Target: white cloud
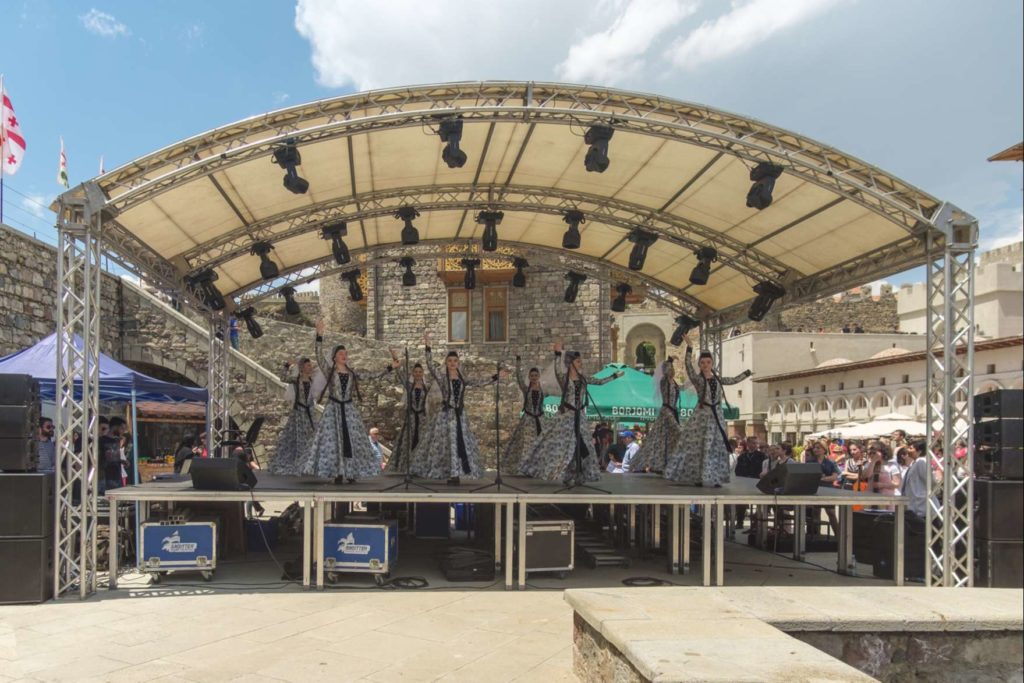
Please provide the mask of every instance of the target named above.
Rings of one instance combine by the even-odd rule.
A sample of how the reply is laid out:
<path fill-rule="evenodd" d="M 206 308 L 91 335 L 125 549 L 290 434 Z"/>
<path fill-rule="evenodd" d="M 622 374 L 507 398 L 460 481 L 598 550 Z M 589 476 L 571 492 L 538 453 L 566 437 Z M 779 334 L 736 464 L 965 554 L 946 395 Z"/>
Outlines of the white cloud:
<path fill-rule="evenodd" d="M 185 29 L 184 34 L 185 41 L 190 45 L 203 46 L 205 45 L 204 37 L 205 35 L 205 25 L 200 22 L 189 24 Z"/>
<path fill-rule="evenodd" d="M 272 100 L 275 105 L 282 105 L 286 103 L 290 97 L 288 93 L 276 91 L 272 93 Z"/>
<path fill-rule="evenodd" d="M 1017 208 L 1015 209 L 1006 209 L 982 216 L 979 221 L 979 227 L 981 234 L 981 238 L 979 242 L 979 252 L 988 251 L 1019 242 L 1024 241 L 1024 210 Z"/>
<path fill-rule="evenodd" d="M 726 57 L 747 51 L 781 31 L 804 22 L 844 0 L 751 0 L 743 4 L 734 3 L 730 11 L 712 20 L 706 21 L 684 38 L 673 44 L 665 54 L 677 66 L 692 70 L 701 65 Z"/>
<path fill-rule="evenodd" d="M 79 18 L 86 30 L 94 34 L 107 38 L 113 38 L 130 35 L 130 30 L 127 25 L 119 21 L 112 15 L 101 11 L 95 8 L 91 8 L 86 14 L 80 16 Z"/>
<path fill-rule="evenodd" d="M 21 207 L 36 217 L 45 219 L 52 218 L 52 214 L 47 207 L 50 203 L 47 197 L 42 194 L 30 193 L 21 199 Z"/>
<path fill-rule="evenodd" d="M 697 0 L 632 0 L 623 6 L 606 29 L 590 34 L 570 47 L 566 60 L 557 67 L 558 75 L 568 81 L 614 84 L 639 71 L 646 66 L 647 56 L 656 40 L 695 12 L 698 6 Z"/>

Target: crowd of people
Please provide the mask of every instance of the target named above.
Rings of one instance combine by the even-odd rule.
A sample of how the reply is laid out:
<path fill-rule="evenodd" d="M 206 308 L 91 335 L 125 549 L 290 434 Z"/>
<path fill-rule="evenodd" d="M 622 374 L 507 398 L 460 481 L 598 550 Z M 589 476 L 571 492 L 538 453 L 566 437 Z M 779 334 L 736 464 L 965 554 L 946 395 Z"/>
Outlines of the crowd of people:
<path fill-rule="evenodd" d="M 125 419 L 117 416 L 112 417 L 100 416 L 98 420 L 97 462 L 100 473 L 98 480 L 99 489 L 102 494 L 108 489 L 118 488 L 126 485 L 133 477 L 131 450 L 132 446 L 132 439 Z M 38 472 L 54 472 L 57 458 L 53 419 L 44 416 L 39 422 L 37 433 Z M 77 432 L 74 436 L 73 447 L 76 453 L 81 453 L 81 436 Z"/>

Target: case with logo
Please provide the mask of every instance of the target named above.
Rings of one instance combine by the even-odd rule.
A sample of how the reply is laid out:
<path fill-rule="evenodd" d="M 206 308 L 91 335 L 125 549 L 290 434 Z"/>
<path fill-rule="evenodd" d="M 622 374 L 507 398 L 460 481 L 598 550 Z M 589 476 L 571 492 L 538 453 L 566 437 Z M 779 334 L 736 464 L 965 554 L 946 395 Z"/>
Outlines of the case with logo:
<path fill-rule="evenodd" d="M 330 523 L 324 525 L 323 553 L 324 570 L 331 573 L 347 572 L 370 573 L 384 575 L 389 574 L 397 559 L 398 523 L 394 520 L 361 520 Z"/>
<path fill-rule="evenodd" d="M 217 564 L 217 522 L 210 520 L 191 520 L 183 523 L 151 522 L 141 524 L 141 540 L 140 545 L 141 571 L 157 575 L 162 572 L 183 570 L 200 571 L 208 581 Z"/>

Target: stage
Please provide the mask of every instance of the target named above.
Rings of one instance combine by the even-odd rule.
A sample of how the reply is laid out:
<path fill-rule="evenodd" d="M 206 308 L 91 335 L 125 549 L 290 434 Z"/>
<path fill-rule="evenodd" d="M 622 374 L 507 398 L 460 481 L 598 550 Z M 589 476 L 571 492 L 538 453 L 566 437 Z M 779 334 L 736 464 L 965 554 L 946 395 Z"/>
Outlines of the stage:
<path fill-rule="evenodd" d="M 702 547 L 702 584 L 722 586 L 725 581 L 725 539 L 727 532 L 726 505 L 786 506 L 795 509 L 793 555 L 798 560 L 803 552 L 805 528 L 803 521 L 806 506 L 837 506 L 839 528 L 836 572 L 847 573 L 852 566 L 853 531 L 852 516 L 854 506 L 891 506 L 895 513 L 893 582 L 903 585 L 904 516 L 907 502 L 906 498 L 820 487 L 815 495 L 771 496 L 758 491 L 755 479 L 737 479 L 719 488 L 677 486 L 654 474 L 605 475 L 590 488 L 563 489 L 562 484 L 518 477 L 504 478 L 504 487 L 488 486 L 493 480 L 466 480 L 457 486 L 422 479 L 407 488 L 399 476 L 383 476 L 343 486 L 310 478 L 281 477 L 260 473 L 256 491 L 206 491 L 193 489 L 189 481 L 148 483 L 108 491 L 110 534 L 110 589 L 117 588 L 118 561 L 117 548 L 118 520 L 122 504 L 141 503 L 139 521 L 145 521 L 150 502 L 263 502 L 298 503 L 303 509 L 303 587 L 324 588 L 324 564 L 314 560 L 323 556 L 324 527 L 330 503 L 469 503 L 494 505 L 495 521 L 494 555 L 496 568 L 504 569 L 505 589 L 526 589 L 526 553 L 514 553 L 512 529 L 518 534 L 518 548 L 526 548 L 527 507 L 532 504 L 598 504 L 628 507 L 631 532 L 636 529 L 638 506 L 649 506 L 652 538 L 660 539 L 660 506 L 669 506 L 667 537 L 668 573 L 676 574 L 690 570 L 690 510 L 699 508 L 703 522 Z M 509 533 L 502 534 L 502 517 Z"/>

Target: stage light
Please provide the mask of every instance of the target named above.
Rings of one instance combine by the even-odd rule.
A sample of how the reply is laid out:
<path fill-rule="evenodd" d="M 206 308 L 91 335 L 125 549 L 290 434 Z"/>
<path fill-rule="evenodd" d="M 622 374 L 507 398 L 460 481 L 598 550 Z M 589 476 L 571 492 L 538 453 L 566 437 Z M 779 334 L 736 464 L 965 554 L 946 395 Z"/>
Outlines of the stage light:
<path fill-rule="evenodd" d="M 516 270 L 512 280 L 512 286 L 516 288 L 524 288 L 526 285 L 526 277 L 523 269 L 529 266 L 528 261 L 524 258 L 518 257 L 514 259 L 513 264 Z"/>
<path fill-rule="evenodd" d="M 482 240 L 482 250 L 492 252 L 497 250 L 498 240 L 496 226 L 501 223 L 504 215 L 502 211 L 480 211 L 476 217 L 476 223 L 485 225 Z"/>
<path fill-rule="evenodd" d="M 649 246 L 656 242 L 658 238 L 657 234 L 641 230 L 634 230 L 629 234 L 627 239 L 634 244 L 630 254 L 628 265 L 629 269 L 636 271 L 642 270 L 646 259 Z"/>
<path fill-rule="evenodd" d="M 562 238 L 562 247 L 565 249 L 578 249 L 581 244 L 581 236 L 579 230 L 579 226 L 585 222 L 585 216 L 582 211 L 574 210 L 569 210 L 563 213 L 563 220 L 569 226 Z"/>
<path fill-rule="evenodd" d="M 574 271 L 570 271 L 565 275 L 565 279 L 569 281 L 564 294 L 564 301 L 567 303 L 575 303 L 578 295 L 579 285 L 587 279 L 587 275 Z"/>
<path fill-rule="evenodd" d="M 285 146 L 276 148 L 273 153 L 274 162 L 286 171 L 283 181 L 284 187 L 294 194 L 305 194 L 309 187 L 309 182 L 297 174 L 296 166 L 301 165 L 301 155 L 295 144 L 294 137 L 285 141 Z"/>
<path fill-rule="evenodd" d="M 394 217 L 404 222 L 404 226 L 401 232 L 401 241 L 403 245 L 409 246 L 418 244 L 419 240 L 419 234 L 418 230 L 413 224 L 413 219 L 420 216 L 419 212 L 412 206 L 402 206 L 395 212 Z"/>
<path fill-rule="evenodd" d="M 611 304 L 611 310 L 614 312 L 624 312 L 626 309 L 626 296 L 632 292 L 632 287 L 628 284 L 624 283 L 620 283 L 615 287 L 618 294 L 613 300 Z"/>
<path fill-rule="evenodd" d="M 684 340 L 686 334 L 693 329 L 699 326 L 700 322 L 687 314 L 683 314 L 675 318 L 677 325 L 670 339 L 670 343 L 674 346 L 680 346 Z"/>
<path fill-rule="evenodd" d="M 271 244 L 267 242 L 257 242 L 251 246 L 250 254 L 259 256 L 260 260 L 260 273 L 263 280 L 271 280 L 279 277 L 279 269 L 277 264 L 269 257 L 269 253 L 273 248 Z"/>
<path fill-rule="evenodd" d="M 290 286 L 286 286 L 281 289 L 279 293 L 285 300 L 285 312 L 289 315 L 299 315 L 301 312 L 301 308 L 299 304 L 295 299 L 296 290 Z"/>
<path fill-rule="evenodd" d="M 449 168 L 461 168 L 467 162 L 467 155 L 458 147 L 462 136 L 463 122 L 460 116 L 453 116 L 441 120 L 438 134 L 445 144 L 442 154 L 442 159 Z"/>
<path fill-rule="evenodd" d="M 464 288 L 467 290 L 475 289 L 476 283 L 476 269 L 481 263 L 481 259 L 462 259 L 460 263 L 465 270 L 464 281 Z"/>
<path fill-rule="evenodd" d="M 761 321 L 771 308 L 775 301 L 784 296 L 786 292 L 785 288 L 769 281 L 763 281 L 754 286 L 753 291 L 758 295 L 752 303 L 748 312 L 748 318 L 753 321 Z"/>
<path fill-rule="evenodd" d="M 711 263 L 717 261 L 718 257 L 717 250 L 711 247 L 703 247 L 694 252 L 698 262 L 691 272 L 689 279 L 691 284 L 702 286 L 707 284 L 710 276 Z"/>
<path fill-rule="evenodd" d="M 761 162 L 750 171 L 749 177 L 753 183 L 747 195 L 746 206 L 760 210 L 767 208 L 772 202 L 772 195 L 776 180 L 782 173 L 783 167 L 767 162 Z"/>
<path fill-rule="evenodd" d="M 417 282 L 413 267 L 416 263 L 414 258 L 410 257 L 404 257 L 399 260 L 400 267 L 406 268 L 402 276 L 402 287 L 415 287 Z"/>
<path fill-rule="evenodd" d="M 236 311 L 236 317 L 244 321 L 246 327 L 248 332 L 253 339 L 257 339 L 263 336 L 263 330 L 255 318 L 256 311 L 251 305 L 250 307 Z"/>
<path fill-rule="evenodd" d="M 357 269 L 354 269 L 341 274 L 341 278 L 347 281 L 350 297 L 353 302 L 357 302 L 363 299 L 363 293 L 358 281 L 361 272 Z"/>
<path fill-rule="evenodd" d="M 351 256 L 347 246 L 342 238 L 347 234 L 347 225 L 344 221 L 325 226 L 321 230 L 321 238 L 325 240 L 330 240 L 333 257 L 337 265 L 344 265 L 351 261 Z"/>
<path fill-rule="evenodd" d="M 188 284 L 198 298 L 210 309 L 216 311 L 222 310 L 227 306 L 223 296 L 213 283 L 218 279 L 217 273 L 212 270 L 205 270 L 194 275 L 188 279 Z"/>
<path fill-rule="evenodd" d="M 590 146 L 585 158 L 585 167 L 588 172 L 595 172 L 602 173 L 609 167 L 608 148 L 609 142 L 615 132 L 611 126 L 604 124 L 594 124 L 586 132 L 584 138 L 585 143 Z"/>

